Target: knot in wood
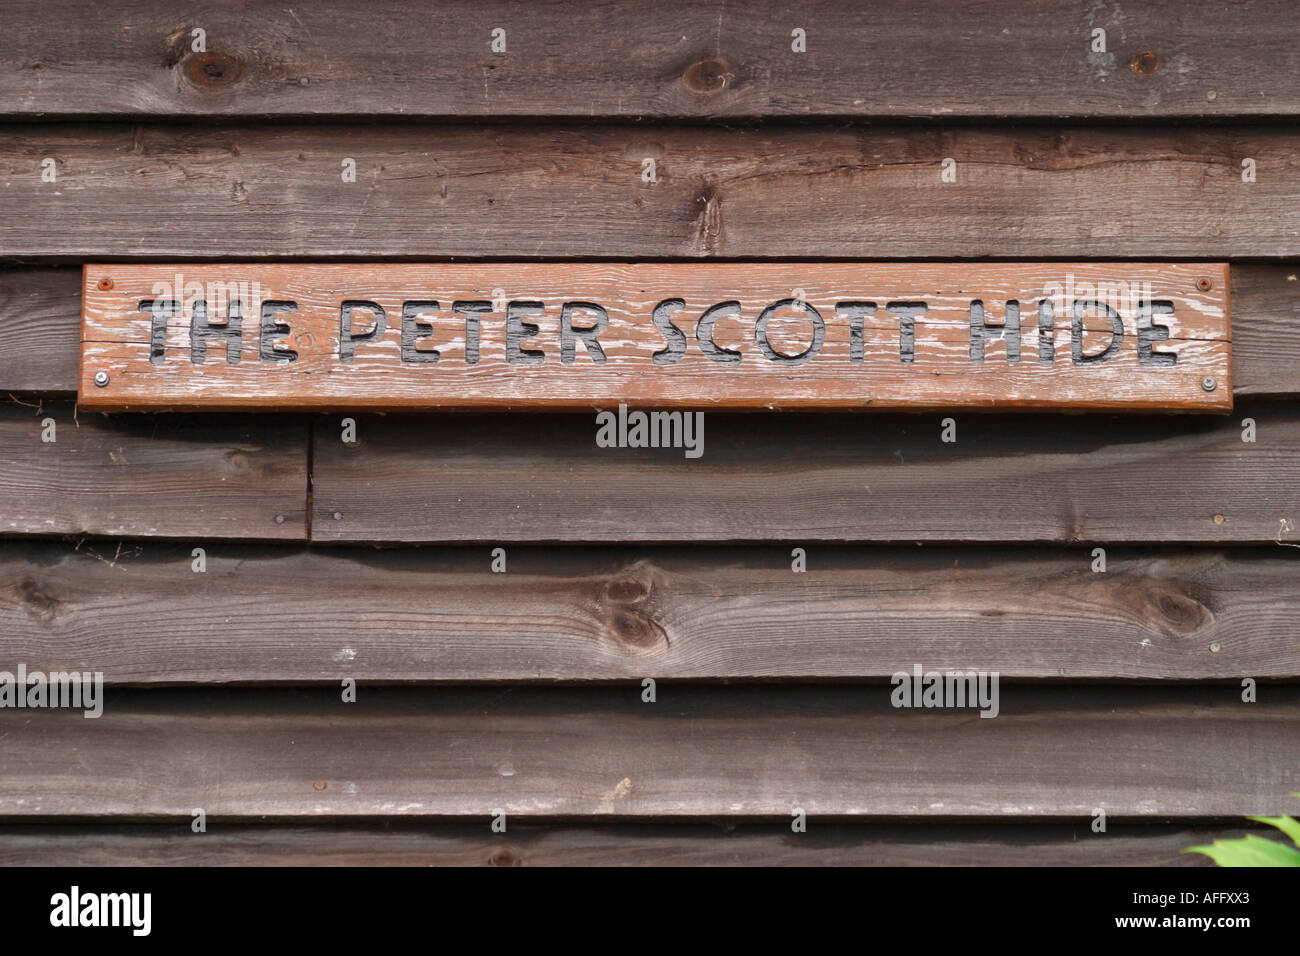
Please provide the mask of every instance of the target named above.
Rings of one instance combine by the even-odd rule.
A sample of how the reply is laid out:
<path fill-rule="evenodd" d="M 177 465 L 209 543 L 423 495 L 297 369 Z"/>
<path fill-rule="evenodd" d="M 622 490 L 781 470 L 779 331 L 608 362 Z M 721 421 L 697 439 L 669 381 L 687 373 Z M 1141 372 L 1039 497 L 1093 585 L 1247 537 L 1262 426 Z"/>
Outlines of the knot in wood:
<path fill-rule="evenodd" d="M 640 652 L 648 652 L 656 650 L 667 645 L 666 635 L 660 626 L 646 616 L 629 610 L 620 610 L 615 612 L 610 621 L 610 627 L 616 641 L 628 649 Z"/>
<path fill-rule="evenodd" d="M 606 602 L 617 604 L 635 604 L 644 601 L 650 594 L 650 586 L 648 582 L 635 578 L 617 578 L 606 583 L 603 589 L 603 597 Z"/>
<path fill-rule="evenodd" d="M 16 588 L 20 604 L 26 613 L 38 620 L 49 621 L 55 618 L 59 614 L 62 604 L 59 600 L 44 590 L 36 580 L 29 576 L 21 579 L 18 583 Z"/>
<path fill-rule="evenodd" d="M 1214 614 L 1204 599 L 1191 592 L 1187 583 L 1164 582 L 1155 586 L 1146 592 L 1145 602 L 1148 618 L 1167 635 L 1177 637 L 1193 635 L 1211 626 L 1214 621 Z"/>
<path fill-rule="evenodd" d="M 724 58 L 706 58 L 690 65 L 683 74 L 682 83 L 692 93 L 703 96 L 713 95 L 726 89 L 736 79 L 732 65 Z"/>

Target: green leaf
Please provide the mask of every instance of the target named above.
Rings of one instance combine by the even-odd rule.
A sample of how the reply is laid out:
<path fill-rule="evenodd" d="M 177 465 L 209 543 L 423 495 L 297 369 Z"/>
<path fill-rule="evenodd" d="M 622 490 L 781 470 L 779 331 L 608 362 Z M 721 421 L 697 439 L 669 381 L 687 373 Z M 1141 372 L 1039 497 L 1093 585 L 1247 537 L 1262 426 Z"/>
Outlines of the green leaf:
<path fill-rule="evenodd" d="M 1300 848 L 1300 821 L 1288 816 L 1269 817 L 1257 816 L 1252 816 L 1248 819 L 1274 826 L 1288 836 L 1296 846 Z"/>
<path fill-rule="evenodd" d="M 1300 851 L 1279 842 L 1249 834 L 1242 838 L 1230 840 L 1216 840 L 1210 845 L 1191 847 L 1183 851 L 1201 853 L 1210 857 L 1220 866 L 1233 867 L 1247 866 L 1252 867 L 1300 867 Z"/>

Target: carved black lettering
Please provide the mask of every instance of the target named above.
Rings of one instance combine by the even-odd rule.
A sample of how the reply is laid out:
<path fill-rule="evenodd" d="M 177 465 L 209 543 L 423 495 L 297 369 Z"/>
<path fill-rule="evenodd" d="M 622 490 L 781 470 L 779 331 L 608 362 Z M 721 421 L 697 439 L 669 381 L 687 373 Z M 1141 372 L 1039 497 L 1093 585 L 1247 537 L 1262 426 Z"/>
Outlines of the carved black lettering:
<path fill-rule="evenodd" d="M 1077 299 L 1073 302 L 1071 323 L 1072 359 L 1075 364 L 1087 364 L 1105 361 L 1118 352 L 1124 335 L 1123 323 L 1119 313 L 1107 304 L 1094 300 Z M 1095 354 L 1085 354 L 1083 347 L 1083 315 L 1090 310 L 1101 312 L 1108 316 L 1112 326 L 1111 341 L 1103 351 Z"/>
<path fill-rule="evenodd" d="M 799 364 L 816 355 L 823 347 L 825 336 L 825 326 L 821 314 L 810 304 L 792 298 L 788 298 L 772 303 L 762 311 L 755 324 L 755 341 L 768 360 L 786 364 Z M 771 345 L 767 335 L 767 325 L 776 312 L 783 308 L 791 308 L 802 312 L 812 325 L 813 335 L 812 343 L 803 351 L 794 355 L 788 355 L 776 351 Z"/>
<path fill-rule="evenodd" d="M 1005 318 L 1003 322 L 990 325 L 986 318 L 982 300 L 975 300 L 970 303 L 969 312 L 970 337 L 969 354 L 971 362 L 980 363 L 984 362 L 984 348 L 986 339 L 1005 339 L 1006 357 L 1009 364 L 1019 363 L 1021 335 L 1019 301 L 1010 299 L 1005 305 Z"/>
<path fill-rule="evenodd" d="M 544 352 L 540 350 L 522 348 L 523 338 L 538 336 L 540 328 L 534 323 L 524 321 L 524 316 L 539 315 L 544 312 L 543 302 L 535 301 L 510 301 L 507 307 L 506 330 L 506 359 L 508 363 L 534 364 L 544 362 Z"/>
<path fill-rule="evenodd" d="M 240 360 L 240 343 L 242 328 L 242 302 L 236 299 L 229 302 L 226 318 L 219 322 L 210 322 L 206 300 L 200 299 L 195 301 L 192 314 L 190 330 L 191 342 L 191 360 L 193 364 L 203 364 L 206 357 L 206 345 L 208 339 L 224 340 L 226 348 L 226 359 L 229 364 L 237 364 Z"/>
<path fill-rule="evenodd" d="M 927 302 L 908 302 L 898 301 L 887 303 L 885 312 L 898 317 L 900 330 L 899 347 L 901 363 L 910 364 L 914 362 L 915 354 L 915 318 L 928 312 Z"/>
<path fill-rule="evenodd" d="M 432 337 L 433 318 L 420 318 L 420 316 L 438 312 L 439 304 L 437 300 L 408 300 L 403 303 L 402 310 L 401 343 L 401 361 L 418 364 L 431 364 L 439 361 L 440 353 L 437 349 L 420 350 L 416 342 Z M 422 334 L 421 328 L 429 328 L 429 334 Z"/>
<path fill-rule="evenodd" d="M 653 311 L 652 320 L 655 327 L 664 336 L 666 347 L 653 353 L 652 362 L 656 365 L 669 365 L 678 362 L 685 355 L 687 346 L 685 334 L 673 324 L 671 318 L 672 314 L 684 308 L 685 304 L 683 298 L 664 299 L 656 305 Z"/>
<path fill-rule="evenodd" d="M 561 360 L 563 364 L 572 364 L 576 359 L 576 342 L 580 339 L 594 363 L 603 363 L 607 360 L 603 349 L 597 340 L 598 335 L 608 326 L 608 313 L 602 306 L 590 302 L 575 301 L 562 303 L 560 323 L 561 339 Z M 575 328 L 572 324 L 573 314 L 577 309 L 595 313 L 595 322 L 587 327 Z"/>
<path fill-rule="evenodd" d="M 838 315 L 848 316 L 850 323 L 850 361 L 854 363 L 860 363 L 864 361 L 864 322 L 865 316 L 873 314 L 878 310 L 875 302 L 861 301 L 846 301 L 837 303 L 835 308 Z"/>
<path fill-rule="evenodd" d="M 1038 360 L 1040 364 L 1053 364 L 1055 352 L 1054 341 L 1054 305 L 1051 298 L 1044 298 L 1038 302 L 1038 317 L 1037 321 L 1038 337 Z"/>
<path fill-rule="evenodd" d="M 465 330 L 465 360 L 467 364 L 477 364 L 480 357 L 480 314 L 493 312 L 493 303 L 487 300 L 458 300 L 453 303 L 452 311 L 464 316 Z"/>
<path fill-rule="evenodd" d="M 163 363 L 169 319 L 180 311 L 180 304 L 175 300 L 148 299 L 139 301 L 138 311 L 151 313 L 150 356 L 150 364 L 158 364 Z"/>
<path fill-rule="evenodd" d="M 739 351 L 716 346 L 712 336 L 717 319 L 728 316 L 739 315 L 741 311 L 740 303 L 735 300 L 716 304 L 705 311 L 697 324 L 696 333 L 697 342 L 706 356 L 714 361 L 725 364 L 739 363 L 743 357 Z"/>
<path fill-rule="evenodd" d="M 341 303 L 340 312 L 340 326 L 339 357 L 341 362 L 349 363 L 353 360 L 355 352 L 355 343 L 359 341 L 371 341 L 382 335 L 386 327 L 386 312 L 378 303 L 366 300 L 346 300 Z M 373 313 L 373 325 L 365 332 L 357 333 L 353 331 L 353 313 L 358 310 L 367 311 Z"/>
<path fill-rule="evenodd" d="M 260 361 L 283 362 L 293 362 L 298 360 L 298 352 L 291 348 L 276 348 L 277 344 L 283 344 L 290 329 L 289 323 L 285 320 L 278 318 L 280 314 L 297 311 L 297 303 L 292 301 L 278 300 L 269 300 L 262 303 L 260 317 L 259 356 Z"/>
<path fill-rule="evenodd" d="M 1165 300 L 1143 301 L 1138 302 L 1137 313 L 1137 340 L 1139 364 L 1144 366 L 1165 367 L 1174 366 L 1177 361 L 1176 353 L 1154 350 L 1153 343 L 1168 340 L 1170 336 L 1170 329 L 1169 325 L 1154 322 L 1153 317 L 1157 315 L 1172 315 L 1175 310 L 1172 301 Z"/>

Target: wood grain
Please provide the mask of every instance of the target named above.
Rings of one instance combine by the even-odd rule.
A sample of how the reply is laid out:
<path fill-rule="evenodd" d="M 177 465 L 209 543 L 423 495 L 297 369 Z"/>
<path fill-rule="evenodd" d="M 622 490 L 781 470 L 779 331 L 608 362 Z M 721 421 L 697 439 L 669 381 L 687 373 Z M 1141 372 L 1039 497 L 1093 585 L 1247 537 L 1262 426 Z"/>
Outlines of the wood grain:
<path fill-rule="evenodd" d="M 81 269 L 32 267 L 0 271 L 0 391 L 54 394 L 76 392 L 80 331 Z M 1289 332 L 1300 325 L 1300 291 L 1295 264 L 1236 264 L 1230 268 L 1233 364 L 1233 391 L 1236 396 L 1300 396 L 1300 337 Z"/>
<path fill-rule="evenodd" d="M 1300 687 L 1264 685 L 1258 703 L 1243 704 L 1236 684 L 1198 689 L 1073 687 L 1069 691 L 1002 686 L 1000 716 L 981 720 L 968 710 L 896 710 L 889 705 L 889 686 L 659 686 L 657 703 L 642 703 L 639 683 L 576 691 L 489 688 L 448 690 L 359 688 L 357 703 L 341 703 L 338 688 L 295 691 L 109 690 L 98 720 L 70 710 L 0 710 L 7 772 L 0 777 L 0 815 L 15 819 L 138 817 L 189 821 L 196 806 L 205 809 L 209 824 L 241 818 L 453 817 L 487 822 L 498 809 L 513 817 L 758 817 L 789 822 L 793 807 L 815 817 L 1062 820 L 1085 826 L 1099 807 L 1115 822 L 1223 818 L 1288 812 L 1300 753 Z"/>
<path fill-rule="evenodd" d="M 0 670 L 100 670 L 109 684 L 335 682 L 348 676 L 366 682 L 869 678 L 884 679 L 918 661 L 932 669 L 998 671 L 1004 678 L 1183 680 L 1300 677 L 1300 649 L 1290 632 L 1300 604 L 1294 588 L 1300 557 L 1293 549 L 1175 552 L 1108 551 L 1106 573 L 1094 573 L 1088 550 L 863 549 L 813 548 L 806 573 L 791 573 L 789 549 L 510 549 L 507 574 L 491 574 L 487 547 L 431 551 L 207 546 L 205 572 L 195 574 L 190 544 L 132 543 L 110 564 L 94 559 L 113 544 L 0 543 Z"/>
<path fill-rule="evenodd" d="M 274 125 L 17 125 L 0 128 L 1 255 L 89 261 L 292 257 L 316 259 L 483 257 L 497 259 L 596 257 L 609 260 L 714 258 L 965 259 L 1300 259 L 1300 133 L 1296 128 L 1034 127 L 767 127 L 739 129 L 675 127 L 412 125 L 326 127 L 288 122 Z M 43 157 L 54 158 L 58 181 L 41 182 Z M 1242 182 L 1242 159 L 1256 160 L 1257 182 Z M 645 158 L 656 159 L 657 182 L 641 179 Z M 341 179 L 345 158 L 356 160 L 356 182 Z M 941 181 L 945 158 L 956 162 L 956 182 Z"/>
<path fill-rule="evenodd" d="M 1300 268 L 1295 263 L 1281 266 L 1250 264 L 1232 265 L 1230 279 L 1233 310 L 1234 391 L 1237 396 L 1276 396 L 1300 393 L 1300 336 L 1294 333 L 1300 326 Z"/>
<path fill-rule="evenodd" d="M 316 424 L 312 539 L 321 542 L 478 542 L 633 541 L 940 542 L 1169 542 L 1291 544 L 1300 528 L 1300 408 L 1282 403 L 1240 406 L 1232 416 L 1125 416 L 959 415 L 955 443 L 942 443 L 942 416 L 705 414 L 703 458 L 687 460 L 680 449 L 597 448 L 595 416 L 548 414 L 357 417 L 357 443 L 343 444 L 338 416 L 321 417 Z M 1244 418 L 1256 419 L 1256 443 L 1242 442 Z"/>
<path fill-rule="evenodd" d="M 281 539 L 305 538 L 307 435 L 301 420 L 125 416 L 113 418 L 86 413 L 77 417 L 70 405 L 30 407 L 7 403 L 0 405 L 0 501 L 0 534 Z M 101 543 L 87 546 L 88 552 L 110 561 L 115 559 L 114 547 Z M 55 442 L 43 442 L 47 420 L 53 420 Z"/>
<path fill-rule="evenodd" d="M 1182 853 L 1186 847 L 1243 835 L 1247 831 L 1150 825 L 1110 825 L 1105 834 L 1094 834 L 1088 825 L 891 825 L 845 824 L 815 820 L 808 834 L 792 835 L 787 825 L 680 823 L 587 825 L 510 823 L 506 834 L 491 835 L 482 824 L 413 822 L 291 825 L 221 824 L 197 839 L 183 824 L 0 825 L 0 866 L 712 866 L 723 865 L 790 866 L 1211 866 L 1208 856 Z"/>
<path fill-rule="evenodd" d="M 0 392 L 75 392 L 80 350 L 73 345 L 80 339 L 81 269 L 22 267 L 0 270 Z"/>
<path fill-rule="evenodd" d="M 1009 264 L 844 263 L 696 264 L 509 263 L 464 265 L 327 264 L 87 265 L 84 271 L 80 405 L 107 410 L 208 409 L 592 408 L 623 403 L 660 408 L 1100 408 L 1227 412 L 1232 405 L 1228 267 L 1224 264 L 1023 263 Z"/>
<path fill-rule="evenodd" d="M 1003 0 L 955 6 L 940 0 L 789 5 L 767 0 L 737 4 L 668 0 L 656 4 L 488 1 L 442 2 L 429 8 L 385 0 L 359 6 L 345 2 L 212 4 L 187 14 L 160 0 L 105 7 L 85 0 L 7 3 L 6 28 L 0 42 L 0 113 L 20 116 L 295 115 L 643 117 L 774 116 L 896 117 L 1293 115 L 1300 111 L 1300 33 L 1286 0 L 1249 0 L 1228 5 L 1201 0 L 1102 6 L 1081 0 L 1027 4 Z M 506 29 L 505 53 L 490 50 L 492 28 Z M 192 51 L 191 28 L 207 30 L 205 52 Z M 794 28 L 806 31 L 806 53 L 792 52 Z M 1105 50 L 1093 51 L 1093 29 L 1106 30 Z"/>

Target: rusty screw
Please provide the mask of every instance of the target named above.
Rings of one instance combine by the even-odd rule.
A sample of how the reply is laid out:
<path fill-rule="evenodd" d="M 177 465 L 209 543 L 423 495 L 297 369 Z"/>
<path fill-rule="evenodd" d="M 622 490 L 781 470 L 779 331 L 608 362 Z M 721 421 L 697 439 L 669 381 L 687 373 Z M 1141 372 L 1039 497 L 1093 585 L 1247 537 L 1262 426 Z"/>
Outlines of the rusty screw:
<path fill-rule="evenodd" d="M 108 291 L 114 288 L 114 281 L 110 278 L 101 278 L 97 283 L 98 290 L 103 291 Z"/>
<path fill-rule="evenodd" d="M 1145 52 L 1137 55 L 1132 62 L 1132 68 L 1136 73 L 1147 75 L 1154 73 L 1158 68 L 1159 63 L 1157 55 L 1151 52 Z"/>
<path fill-rule="evenodd" d="M 1209 292 L 1213 287 L 1213 282 L 1207 277 L 1199 277 L 1196 284 L 1197 289 L 1203 292 Z"/>

